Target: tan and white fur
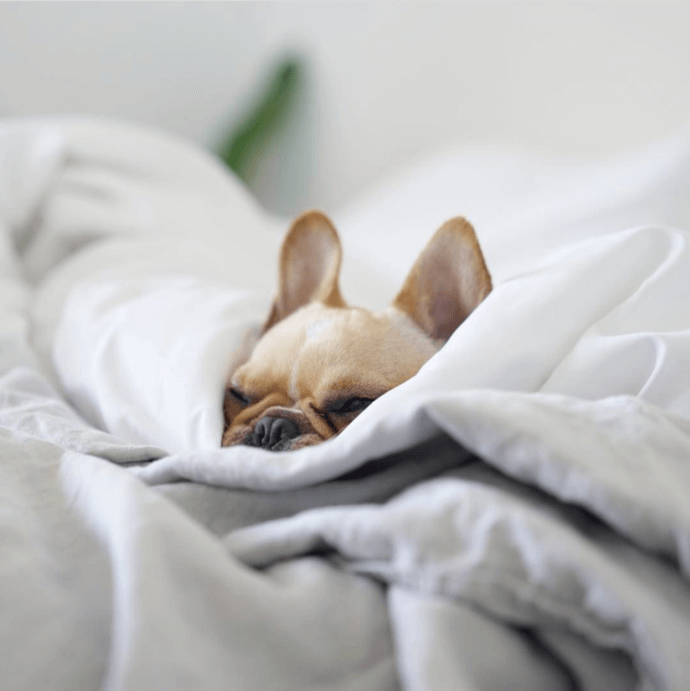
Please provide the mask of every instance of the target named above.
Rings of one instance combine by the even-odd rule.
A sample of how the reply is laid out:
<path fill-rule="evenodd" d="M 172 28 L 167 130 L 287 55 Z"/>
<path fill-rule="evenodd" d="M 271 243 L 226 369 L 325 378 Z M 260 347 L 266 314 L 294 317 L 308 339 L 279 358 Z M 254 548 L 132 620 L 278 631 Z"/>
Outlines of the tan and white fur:
<path fill-rule="evenodd" d="M 225 426 L 222 446 L 244 444 L 274 450 L 289 450 L 319 443 L 339 433 L 372 401 L 414 376 L 423 364 L 436 353 L 455 330 L 489 293 L 493 285 L 473 228 L 463 217 L 452 218 L 439 228 L 420 255 L 390 307 L 378 313 L 345 304 L 338 283 L 342 252 L 337 232 L 328 218 L 319 211 L 309 211 L 295 219 L 282 245 L 279 267 L 279 290 L 260 337 L 247 361 L 236 369 L 229 378 L 224 402 Z"/>

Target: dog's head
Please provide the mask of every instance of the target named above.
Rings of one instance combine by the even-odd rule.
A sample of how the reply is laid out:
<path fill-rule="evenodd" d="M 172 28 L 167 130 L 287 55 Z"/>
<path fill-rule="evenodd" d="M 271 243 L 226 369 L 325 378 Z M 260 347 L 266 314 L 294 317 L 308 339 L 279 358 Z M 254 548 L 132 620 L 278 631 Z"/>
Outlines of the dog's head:
<path fill-rule="evenodd" d="M 224 409 L 226 427 L 222 439 L 222 446 L 242 444 L 274 450 L 296 449 L 321 442 L 341 432 L 370 402 L 412 377 L 492 289 L 491 280 L 472 226 L 462 218 L 451 219 L 438 230 L 420 255 L 391 306 L 380 313 L 346 305 L 339 291 L 338 280 L 341 261 L 341 244 L 331 221 L 317 210 L 299 216 L 289 230 L 282 246 L 279 267 L 279 290 L 260 337 L 248 360 L 231 374 L 226 390 Z"/>

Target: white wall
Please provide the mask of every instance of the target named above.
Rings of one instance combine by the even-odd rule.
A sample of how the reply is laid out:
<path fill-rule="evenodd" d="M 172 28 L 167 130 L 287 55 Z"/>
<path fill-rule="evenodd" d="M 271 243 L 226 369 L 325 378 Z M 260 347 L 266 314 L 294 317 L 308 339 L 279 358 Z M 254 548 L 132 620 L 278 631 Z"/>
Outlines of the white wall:
<path fill-rule="evenodd" d="M 0 3 L 0 115 L 70 112 L 91 113 L 141 121 L 210 145 L 224 126 L 240 114 L 279 54 L 297 47 L 309 62 L 307 100 L 288 142 L 275 153 L 257 188 L 267 206 L 290 213 L 314 204 L 331 210 L 390 172 L 448 144 L 481 141 L 507 142 L 570 155 L 606 153 L 659 137 L 687 123 L 690 110 L 690 3 L 339 3 L 78 3 Z"/>

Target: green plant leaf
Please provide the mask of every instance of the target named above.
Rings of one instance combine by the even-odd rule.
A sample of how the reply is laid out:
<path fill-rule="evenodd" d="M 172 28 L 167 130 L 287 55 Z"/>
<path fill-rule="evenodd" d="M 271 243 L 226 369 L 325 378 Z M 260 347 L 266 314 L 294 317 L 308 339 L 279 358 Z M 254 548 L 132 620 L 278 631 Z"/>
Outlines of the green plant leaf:
<path fill-rule="evenodd" d="M 231 131 L 217 150 L 218 156 L 246 182 L 250 182 L 271 141 L 278 139 L 282 133 L 297 99 L 301 84 L 303 68 L 299 60 L 290 58 L 281 62 L 269 82 L 265 91 L 244 121 Z"/>

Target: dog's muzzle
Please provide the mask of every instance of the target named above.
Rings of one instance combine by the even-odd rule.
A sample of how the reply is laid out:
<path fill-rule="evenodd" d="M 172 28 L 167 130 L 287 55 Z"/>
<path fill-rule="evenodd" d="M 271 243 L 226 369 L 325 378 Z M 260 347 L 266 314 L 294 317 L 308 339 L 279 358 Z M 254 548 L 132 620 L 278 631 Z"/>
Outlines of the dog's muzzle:
<path fill-rule="evenodd" d="M 262 448 L 273 451 L 278 451 L 285 450 L 290 447 L 290 442 L 302 434 L 296 423 L 285 418 L 267 416 L 260 419 L 256 424 L 253 431 L 244 439 L 244 445 L 253 446 Z"/>

